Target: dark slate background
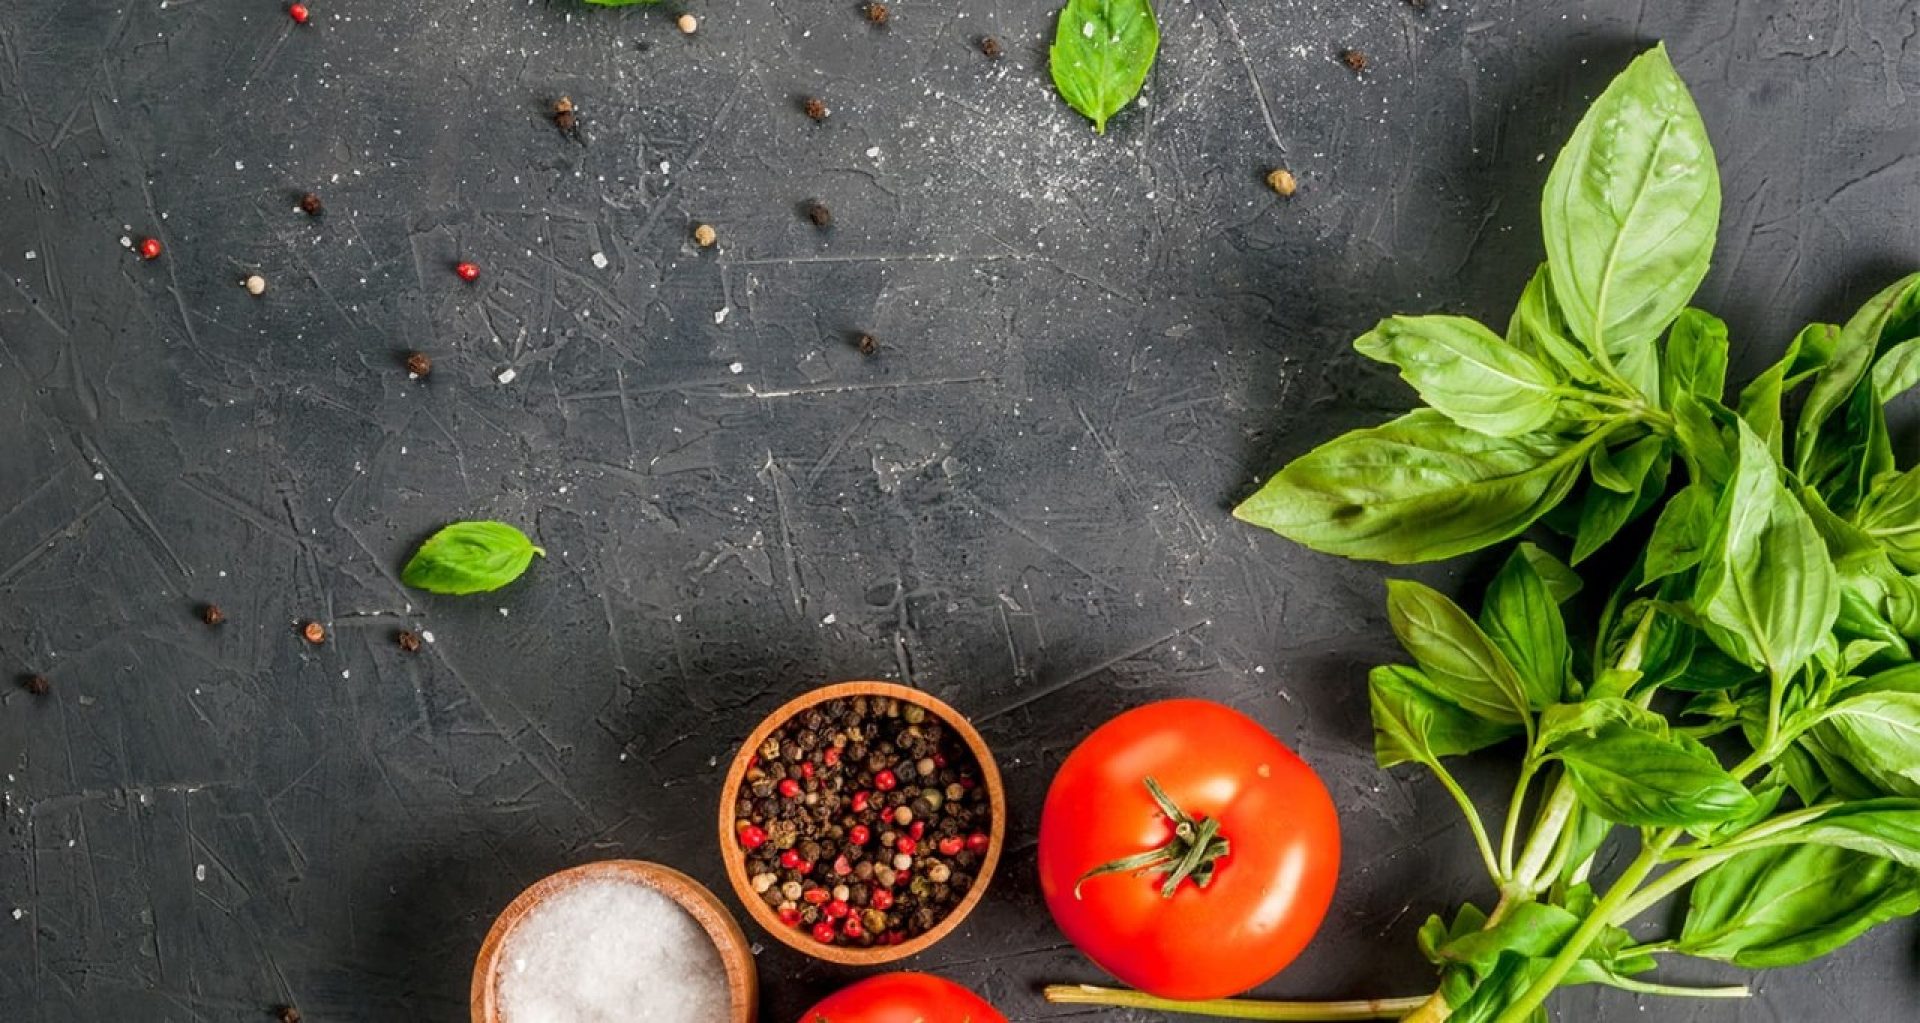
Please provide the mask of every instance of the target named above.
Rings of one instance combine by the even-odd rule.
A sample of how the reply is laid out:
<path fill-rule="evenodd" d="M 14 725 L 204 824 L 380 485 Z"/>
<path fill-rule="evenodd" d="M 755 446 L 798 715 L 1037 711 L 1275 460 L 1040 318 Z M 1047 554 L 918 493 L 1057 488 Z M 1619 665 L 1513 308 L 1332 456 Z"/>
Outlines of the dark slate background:
<path fill-rule="evenodd" d="M 46 672 L 52 695 L 0 697 L 0 1017 L 8 1021 L 245 1021 L 292 1000 L 314 1021 L 464 1020 L 469 964 L 493 913 L 540 875 L 596 857 L 651 857 L 722 886 L 711 823 L 722 767 L 757 718 L 807 686 L 850 677 L 905 678 L 965 708 L 995 745 L 1014 799 L 1011 859 L 962 932 L 914 963 L 977 986 L 1017 1020 L 1144 1017 L 1045 1006 L 1038 983 L 1101 979 L 1048 922 L 1029 868 L 1041 795 L 1062 755 L 1100 719 L 1159 696 L 1201 694 L 1249 710 L 1320 767 L 1342 808 L 1348 850 L 1340 897 L 1317 944 L 1266 991 L 1295 996 L 1419 993 L 1432 982 L 1412 938 L 1424 916 L 1487 893 L 1455 813 L 1426 778 L 1372 766 L 1361 672 L 1391 654 L 1378 568 L 1319 556 L 1230 521 L 1225 508 L 1292 453 L 1408 405 L 1408 392 L 1345 345 L 1380 314 L 1445 308 L 1502 321 L 1539 255 L 1535 199 L 1550 159 L 1593 93 L 1643 45 L 1665 38 L 1712 126 L 1727 186 L 1719 257 L 1702 299 L 1733 323 L 1740 375 L 1767 363 L 1801 321 L 1836 317 L 1920 259 L 1920 13 L 1906 2 L 1593 3 L 1168 0 L 1163 55 L 1139 107 L 1097 138 L 1052 96 L 1043 68 L 1053 4 L 898 0 L 890 29 L 870 29 L 851 0 L 702 3 L 700 34 L 682 38 L 666 10 L 593 11 L 568 1 L 316 0 L 314 25 L 297 30 L 273 0 L 0 1 L 0 672 Z M 1890 926 L 1822 964 L 1758 975 L 1751 1004 L 1684 1004 L 1581 989 L 1557 1001 L 1571 1020 L 1909 1020 L 1920 993 L 1915 927 Z M 524 523 L 553 555 L 503 593 L 450 600 L 403 590 L 396 571 L 414 544 L 445 520 L 487 516 Z M 766 1019 L 783 1021 L 850 976 L 762 941 Z M 562 92 L 579 103 L 590 144 L 563 141 L 544 114 Z M 1471 560 L 1419 574 L 1457 588 L 1485 579 Z M 438 362 L 430 381 L 409 382 L 397 356 L 418 347 Z M 1280 163 L 1302 178 L 1290 204 L 1261 182 Z M 431 630 L 436 643 L 410 657 L 391 638 L 401 626 Z M 149 233 L 168 249 L 148 265 L 121 246 Z M 1468 781 L 1491 798 L 1506 780 L 1497 760 Z M 336 637 L 312 649 L 292 629 L 311 617 Z M 292 209 L 310 187 L 331 210 L 317 223 Z M 1357 80 L 1334 56 L 1351 45 L 1375 63 Z M 835 212 L 824 233 L 799 214 L 817 196 Z M 805 93 L 833 108 L 822 126 L 797 112 Z M 687 242 L 697 220 L 720 231 L 714 251 Z M 1008 48 L 996 65 L 973 48 L 990 31 Z M 231 618 L 212 632 L 195 615 L 209 599 Z M 255 269 L 272 283 L 258 300 L 235 285 Z M 449 272 L 463 257 L 485 267 L 474 287 Z M 865 359 L 848 342 L 864 329 L 883 346 Z M 1679 965 L 1682 981 L 1738 975 Z"/>

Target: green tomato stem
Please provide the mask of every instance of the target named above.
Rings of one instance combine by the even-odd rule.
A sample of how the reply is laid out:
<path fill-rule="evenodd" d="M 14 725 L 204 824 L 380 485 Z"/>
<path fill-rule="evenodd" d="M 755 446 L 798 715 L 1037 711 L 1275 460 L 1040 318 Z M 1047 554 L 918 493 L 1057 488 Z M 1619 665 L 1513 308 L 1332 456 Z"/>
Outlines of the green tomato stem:
<path fill-rule="evenodd" d="M 1743 985 L 1736 985 L 1717 987 L 1692 987 L 1645 982 L 1623 977 L 1608 980 L 1608 986 L 1643 994 L 1663 996 L 1721 999 L 1734 999 L 1751 997 L 1751 990 Z"/>
<path fill-rule="evenodd" d="M 1437 996 L 1318 1002 L 1273 1001 L 1250 999 L 1220 999 L 1201 1001 L 1186 1001 L 1162 998 L 1133 990 L 1081 985 L 1048 985 L 1043 995 L 1050 1003 L 1102 1005 L 1238 1019 L 1280 1021 L 1413 1020 L 1412 1015 Z M 1440 1020 L 1445 1016 L 1430 1016 L 1423 1019 Z"/>

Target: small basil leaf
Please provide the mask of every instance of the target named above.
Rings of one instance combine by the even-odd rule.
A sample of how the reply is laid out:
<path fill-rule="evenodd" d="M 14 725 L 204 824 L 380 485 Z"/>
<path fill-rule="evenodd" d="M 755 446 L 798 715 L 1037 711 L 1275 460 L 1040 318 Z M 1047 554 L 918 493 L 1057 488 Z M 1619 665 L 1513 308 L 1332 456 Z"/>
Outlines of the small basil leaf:
<path fill-rule="evenodd" d="M 1510 661 L 1471 618 L 1450 599 L 1423 584 L 1409 580 L 1388 579 L 1388 618 L 1397 637 L 1439 693 L 1486 720 L 1503 724 L 1515 724 L 1529 720 L 1530 699 L 1526 688 Z"/>
<path fill-rule="evenodd" d="M 1880 348 L 1882 336 L 1889 324 L 1900 324 L 1914 316 L 1914 306 L 1920 306 L 1920 274 L 1914 274 L 1893 283 L 1868 301 L 1841 329 L 1833 345 L 1832 356 L 1818 372 L 1796 427 L 1795 470 L 1804 480 L 1821 453 L 1823 433 L 1830 417 L 1847 403 L 1864 380 Z"/>
<path fill-rule="evenodd" d="M 1576 478 L 1587 448 L 1549 435 L 1497 439 L 1461 427 L 1434 410 L 1421 409 L 1379 427 L 1350 432 L 1296 459 L 1233 511 L 1235 517 L 1273 531 L 1316 550 L 1348 557 L 1403 563 L 1438 560 L 1477 550 L 1514 536 L 1563 498 Z"/>
<path fill-rule="evenodd" d="M 1883 793 L 1913 797 L 1920 796 L 1920 692 L 1880 691 L 1847 697 L 1830 709 L 1815 730 L 1821 746 L 1844 760 Z"/>
<path fill-rule="evenodd" d="M 1663 376 L 1662 393 L 1669 396 L 1685 391 L 1718 401 L 1724 393 L 1728 361 L 1728 330 L 1724 321 L 1702 310 L 1690 307 L 1683 310 L 1670 328 L 1662 368 Z"/>
<path fill-rule="evenodd" d="M 1910 339 L 1890 347 L 1876 362 L 1872 371 L 1874 390 L 1877 400 L 1884 404 L 1891 401 L 1920 384 L 1920 339 Z"/>
<path fill-rule="evenodd" d="M 1398 665 L 1376 666 L 1369 674 L 1369 691 L 1377 760 L 1382 768 L 1412 762 L 1433 766 L 1439 758 L 1477 751 L 1519 733 L 1518 727 L 1487 721 L 1439 695 L 1439 688 L 1417 668 Z"/>
<path fill-rule="evenodd" d="M 1071 107 L 1093 121 L 1096 132 L 1103 134 L 1108 120 L 1137 96 L 1154 61 L 1160 39 L 1155 13 L 1148 0 L 1068 0 L 1058 18 L 1056 37 L 1049 54 L 1051 75 L 1059 94 Z"/>
<path fill-rule="evenodd" d="M 402 580 L 406 585 L 436 593 L 467 594 L 499 589 L 522 575 L 534 556 L 546 553 L 517 528 L 497 521 L 469 521 L 451 524 L 430 537 L 403 568 Z"/>
<path fill-rule="evenodd" d="M 1622 727 L 1644 732 L 1665 740 L 1670 734 L 1667 719 L 1621 697 L 1591 699 L 1577 704 L 1559 704 L 1547 709 L 1541 716 L 1538 743 L 1542 749 L 1553 752 L 1577 737 L 1593 738 L 1607 728 Z"/>
<path fill-rule="evenodd" d="M 1555 395 L 1556 379 L 1550 370 L 1528 354 L 1512 346 L 1473 319 L 1455 316 L 1391 316 L 1353 343 L 1357 351 L 1368 358 L 1398 367 L 1401 375 L 1429 405 L 1463 427 L 1488 435 L 1509 437 L 1530 433 L 1546 425 L 1554 417 L 1560 401 Z"/>
<path fill-rule="evenodd" d="M 1516 554 L 1526 559 L 1546 586 L 1555 604 L 1563 604 L 1579 593 L 1584 584 L 1580 576 L 1559 559 L 1531 542 L 1522 542 L 1515 547 Z"/>
<path fill-rule="evenodd" d="M 1617 823 L 1650 827 L 1703 825 L 1735 817 L 1750 811 L 1754 798 L 1705 748 L 1681 735 L 1664 737 L 1636 728 L 1613 725 L 1590 735 L 1568 736 L 1554 754 L 1566 767 L 1568 779 L 1581 803 L 1599 816 Z"/>
<path fill-rule="evenodd" d="M 1436 950 L 1442 960 L 1466 965 L 1480 975 L 1487 975 L 1494 969 L 1503 952 L 1531 958 L 1551 956 L 1579 926 L 1581 918 L 1563 908 L 1539 902 L 1517 902 L 1504 919 L 1492 927 L 1452 939 Z"/>
<path fill-rule="evenodd" d="M 1512 346 L 1558 368 L 1566 377 L 1599 386 L 1606 378 L 1571 339 L 1571 334 L 1551 295 L 1549 268 L 1543 263 L 1537 269 L 1526 288 L 1509 321 L 1507 340 Z"/>
<path fill-rule="evenodd" d="M 1920 868 L 1920 798 L 1883 798 L 1845 803 L 1813 822 L 1774 833 L 1756 841 L 1742 844 L 1760 847 L 1801 844 L 1818 844 L 1847 849 L 1900 863 L 1910 868 Z"/>
<path fill-rule="evenodd" d="M 1920 465 L 1902 473 L 1880 480 L 1869 491 L 1855 514 L 1855 523 L 1883 549 L 1894 563 L 1909 572 L 1920 572 Z"/>
<path fill-rule="evenodd" d="M 1728 961 L 1750 969 L 1800 964 L 1835 950 L 1876 925 L 1920 911 L 1920 873 L 1891 861 L 1840 847 L 1825 845 L 1799 845 L 1759 849 L 1736 855 L 1706 873 L 1693 887 L 1678 949 L 1685 954 Z"/>
<path fill-rule="evenodd" d="M 1707 486 L 1691 484 L 1679 491 L 1669 500 L 1656 521 L 1647 545 L 1642 573 L 1643 582 L 1650 583 L 1693 567 L 1703 558 L 1702 548 L 1711 530 L 1714 494 Z"/>
<path fill-rule="evenodd" d="M 1582 503 L 1572 556 L 1573 563 L 1578 564 L 1601 548 L 1663 492 L 1671 462 L 1664 438 L 1648 435 L 1616 453 L 1609 465 L 1617 487 L 1601 486 L 1589 488 Z"/>
<path fill-rule="evenodd" d="M 1691 481 L 1705 484 L 1717 490 L 1732 476 L 1736 451 L 1736 438 L 1721 424 L 1733 422 L 1734 415 L 1716 402 L 1683 392 L 1671 405 L 1674 422 L 1674 437 L 1678 451 L 1685 460 Z"/>
<path fill-rule="evenodd" d="M 1768 669 L 1778 679 L 1786 679 L 1805 662 L 1833 624 L 1839 609 L 1839 583 L 1823 540 L 1803 506 L 1787 492 L 1780 479 L 1777 464 L 1754 432 L 1739 424 L 1739 458 L 1734 478 L 1721 496 L 1700 569 L 1692 605 L 1719 646 L 1747 664 Z"/>
<path fill-rule="evenodd" d="M 1461 1002 L 1454 1002 L 1450 992 L 1448 1001 L 1457 1006 L 1448 1017 L 1449 1023 L 1490 1023 L 1501 1015 L 1503 1010 L 1518 999 L 1544 964 L 1515 953 L 1503 953 L 1472 989 L 1471 995 Z"/>
<path fill-rule="evenodd" d="M 1636 349 L 1651 350 L 1654 339 L 1679 314 L 1707 271 L 1719 216 L 1720 185 L 1711 145 L 1698 112 L 1661 45 L 1636 58 L 1593 103 L 1553 165 L 1542 198 L 1542 225 L 1554 293 L 1573 332 L 1597 355 L 1619 356 Z"/>
<path fill-rule="evenodd" d="M 1533 708 L 1541 709 L 1563 698 L 1571 677 L 1571 651 L 1561 610 L 1547 585 L 1524 550 L 1516 549 L 1488 587 L 1479 620 L 1482 629 L 1518 672 Z"/>
<path fill-rule="evenodd" d="M 1774 458 L 1782 460 L 1784 428 L 1781 408 L 1783 396 L 1797 386 L 1827 361 L 1837 343 L 1842 328 L 1835 324 L 1813 323 L 1803 328 L 1790 343 L 1783 357 L 1749 383 L 1739 394 L 1738 413 L 1766 443 Z"/>

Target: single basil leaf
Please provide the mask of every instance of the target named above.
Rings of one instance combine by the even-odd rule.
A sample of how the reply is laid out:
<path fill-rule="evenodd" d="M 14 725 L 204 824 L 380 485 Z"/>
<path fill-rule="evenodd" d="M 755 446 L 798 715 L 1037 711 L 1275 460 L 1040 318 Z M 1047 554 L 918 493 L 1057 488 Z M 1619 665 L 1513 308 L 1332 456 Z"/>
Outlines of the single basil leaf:
<path fill-rule="evenodd" d="M 1656 46 L 1633 61 L 1593 103 L 1553 165 L 1542 198 L 1542 222 L 1554 295 L 1574 333 L 1598 356 L 1612 357 L 1648 347 L 1683 308 L 1708 270 L 1719 214 L 1721 183 L 1704 123 L 1662 46 Z"/>
<path fill-rule="evenodd" d="M 1507 340 L 1510 345 L 1557 368 L 1569 378 L 1600 386 L 1606 378 L 1571 339 L 1571 334 L 1551 295 L 1549 268 L 1543 262 L 1531 278 L 1509 321 Z"/>
<path fill-rule="evenodd" d="M 1892 562 L 1907 572 L 1920 572 L 1920 465 L 1903 473 L 1883 478 L 1869 491 L 1855 514 L 1855 524 L 1887 553 Z"/>
<path fill-rule="evenodd" d="M 1871 381 L 1861 379 L 1839 413 L 1829 417 L 1809 448 L 1795 453 L 1807 455 L 1799 476 L 1801 484 L 1819 491 L 1829 506 L 1841 513 L 1852 513 L 1871 491 L 1876 478 L 1894 473 L 1895 464 L 1884 406 L 1877 399 Z"/>
<path fill-rule="evenodd" d="M 1704 544 L 1710 532 L 1714 505 L 1714 494 L 1708 487 L 1691 483 L 1675 494 L 1667 503 L 1656 521 L 1646 549 L 1642 574 L 1644 582 L 1649 583 L 1692 568 L 1702 560 Z"/>
<path fill-rule="evenodd" d="M 1646 436 L 1616 453 L 1609 467 L 1621 488 L 1603 486 L 1589 487 L 1582 504 L 1571 560 L 1577 565 L 1601 548 L 1663 492 L 1671 462 L 1664 437 Z"/>
<path fill-rule="evenodd" d="M 1690 480 L 1719 490 L 1732 476 L 1736 450 L 1734 438 L 1722 427 L 1722 422 L 1731 422 L 1735 417 L 1716 402 L 1683 392 L 1674 398 L 1670 408 L 1674 418 L 1674 436 L 1679 452 L 1687 464 Z"/>
<path fill-rule="evenodd" d="M 1593 739 L 1609 728 L 1622 727 L 1643 732 L 1665 740 L 1671 733 L 1665 717 L 1623 698 L 1609 697 L 1592 699 L 1575 704 L 1559 704 L 1547 709 L 1541 716 L 1538 743 L 1542 749 L 1552 752 L 1578 738 Z"/>
<path fill-rule="evenodd" d="M 1777 464 L 1758 436 L 1740 423 L 1738 464 L 1733 479 L 1721 497 L 1700 569 L 1692 606 L 1703 618 L 1709 635 L 1728 653 L 1783 680 L 1799 668 L 1828 633 L 1838 613 L 1840 587 L 1824 542 L 1803 506 L 1782 485 Z"/>
<path fill-rule="evenodd" d="M 1358 352 L 1371 359 L 1395 366 L 1426 403 L 1463 427 L 1494 436 L 1517 437 L 1542 428 L 1553 418 L 1560 403 L 1554 392 L 1557 382 L 1552 372 L 1532 356 L 1510 345 L 1478 322 L 1458 315 L 1391 316 L 1353 343 Z"/>
<path fill-rule="evenodd" d="M 1920 911 L 1920 873 L 1888 860 L 1836 846 L 1811 844 L 1760 849 L 1738 854 L 1707 872 L 1693 887 L 1678 949 L 1686 954 L 1731 962 L 1750 969 L 1799 964 L 1833 951 L 1874 926 Z"/>
<path fill-rule="evenodd" d="M 1505 655 L 1464 611 L 1440 592 L 1412 580 L 1388 579 L 1388 618 L 1397 637 L 1439 693 L 1484 719 L 1501 724 L 1515 724 L 1530 720 L 1528 690 Z"/>
<path fill-rule="evenodd" d="M 1500 955 L 1509 953 L 1531 958 L 1550 957 L 1580 925 L 1581 918 L 1561 907 L 1538 902 L 1517 902 L 1502 921 L 1492 927 L 1454 938 L 1436 950 L 1441 960 L 1465 965 L 1481 976 L 1489 975 L 1497 965 Z"/>
<path fill-rule="evenodd" d="M 1847 762 L 1880 791 L 1891 795 L 1920 797 L 1920 692 L 1876 691 L 1848 697 L 1830 709 L 1815 730 L 1821 746 Z"/>
<path fill-rule="evenodd" d="M 1743 844 L 1757 848 L 1783 845 L 1814 844 L 1838 847 L 1900 863 L 1910 868 L 1920 868 L 1920 798 L 1882 798 L 1845 803 L 1810 823 L 1798 826 Z"/>
<path fill-rule="evenodd" d="M 1574 792 L 1584 806 L 1605 819 L 1624 824 L 1653 827 L 1703 825 L 1735 817 L 1750 811 L 1754 797 L 1703 747 L 1681 735 L 1663 737 L 1637 728 L 1615 725 L 1600 729 L 1595 735 L 1571 734 L 1553 754 L 1563 763 Z"/>
<path fill-rule="evenodd" d="M 1831 416 L 1846 405 L 1865 378 L 1881 346 L 1883 333 L 1890 324 L 1898 326 L 1914 316 L 1914 306 L 1920 305 L 1920 274 L 1914 274 L 1895 282 L 1870 299 L 1841 329 L 1833 345 L 1832 356 L 1817 373 L 1796 427 L 1795 470 L 1804 480 L 1823 451 L 1822 435 Z"/>
<path fill-rule="evenodd" d="M 1484 974 L 1464 1001 L 1454 1002 L 1455 995 L 1449 993 L 1448 1002 L 1456 1006 L 1448 1017 L 1449 1023 L 1491 1023 L 1513 1002 L 1518 999 L 1544 964 L 1515 953 L 1502 953 L 1494 966 Z"/>
<path fill-rule="evenodd" d="M 1754 669 L 1735 660 L 1710 642 L 1696 642 L 1683 672 L 1665 683 L 1668 688 L 1691 692 L 1714 692 L 1735 689 L 1758 678 Z"/>
<path fill-rule="evenodd" d="M 1670 329 L 1662 366 L 1663 376 L 1662 393 L 1669 396 L 1684 391 L 1718 401 L 1724 393 L 1728 361 L 1728 330 L 1724 321 L 1702 310 L 1690 307 L 1683 310 Z"/>
<path fill-rule="evenodd" d="M 1411 762 L 1433 765 L 1441 758 L 1477 751 L 1517 734 L 1519 727 L 1487 721 L 1439 695 L 1440 688 L 1416 668 L 1398 665 L 1381 665 L 1370 671 L 1369 686 L 1376 755 L 1381 768 Z"/>
<path fill-rule="evenodd" d="M 1273 531 L 1316 550 L 1348 557 L 1402 563 L 1438 560 L 1477 550 L 1514 536 L 1563 498 L 1577 476 L 1586 444 L 1538 434 L 1517 438 L 1493 438 L 1459 426 L 1433 410 L 1423 409 L 1378 427 L 1350 432 L 1293 461 L 1232 513 L 1235 517 Z"/>
<path fill-rule="evenodd" d="M 1479 620 L 1485 634 L 1510 662 L 1523 683 L 1531 708 L 1542 709 L 1563 698 L 1571 678 L 1571 650 L 1559 604 L 1527 555 L 1516 548 L 1487 589 Z"/>
<path fill-rule="evenodd" d="M 1739 394 L 1738 413 L 1767 444 L 1775 459 L 1784 461 L 1784 425 L 1781 406 L 1783 397 L 1826 363 L 1838 342 L 1841 330 L 1837 324 L 1813 323 L 1803 328 L 1790 343 L 1782 358 L 1746 385 Z"/>
<path fill-rule="evenodd" d="M 1920 339 L 1908 339 L 1887 349 L 1875 363 L 1872 372 L 1875 396 L 1884 405 L 1920 384 Z"/>
<path fill-rule="evenodd" d="M 466 594 L 496 590 L 515 580 L 526 570 L 534 556 L 546 554 L 519 529 L 497 521 L 470 521 L 451 524 L 430 537 L 403 568 L 402 580 L 406 585 L 436 593 Z"/>
<path fill-rule="evenodd" d="M 1160 39 L 1155 12 L 1148 0 L 1068 0 L 1058 18 L 1056 37 L 1049 54 L 1051 75 L 1059 94 L 1071 107 L 1093 121 L 1096 132 L 1103 134 L 1108 120 L 1137 96 L 1154 61 Z"/>
<path fill-rule="evenodd" d="M 1531 542 L 1522 542 L 1516 546 L 1515 551 L 1528 562 L 1546 586 L 1556 604 L 1563 604 L 1579 593 L 1584 584 L 1580 576 L 1558 558 Z"/>

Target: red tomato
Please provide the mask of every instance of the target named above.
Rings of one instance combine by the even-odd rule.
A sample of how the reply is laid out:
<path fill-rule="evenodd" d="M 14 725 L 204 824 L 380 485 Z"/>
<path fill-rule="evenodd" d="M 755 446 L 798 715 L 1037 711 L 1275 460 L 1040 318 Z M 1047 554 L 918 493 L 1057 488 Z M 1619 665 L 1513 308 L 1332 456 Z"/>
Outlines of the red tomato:
<path fill-rule="evenodd" d="M 1203 700 L 1172 700 L 1126 712 L 1096 730 L 1069 755 L 1051 784 L 1042 815 L 1038 855 L 1041 884 L 1050 912 L 1069 939 L 1101 967 L 1133 987 L 1170 999 L 1211 999 L 1239 994 L 1280 972 L 1307 945 L 1326 913 L 1336 884 L 1340 845 L 1336 810 L 1321 780 L 1308 765 L 1255 721 L 1227 707 Z M 1097 868 L 1184 842 L 1146 784 L 1149 777 L 1202 836 L 1215 829 L 1228 848 L 1214 859 L 1210 883 L 1201 888 L 1195 874 L 1163 896 L 1171 865 L 1085 876 Z"/>
<path fill-rule="evenodd" d="M 856 983 L 833 994 L 802 1015 L 798 1023 L 1006 1023 L 1006 1018 L 989 1004 L 964 987 L 938 977 L 922 973 L 902 972 L 881 975 Z"/>

